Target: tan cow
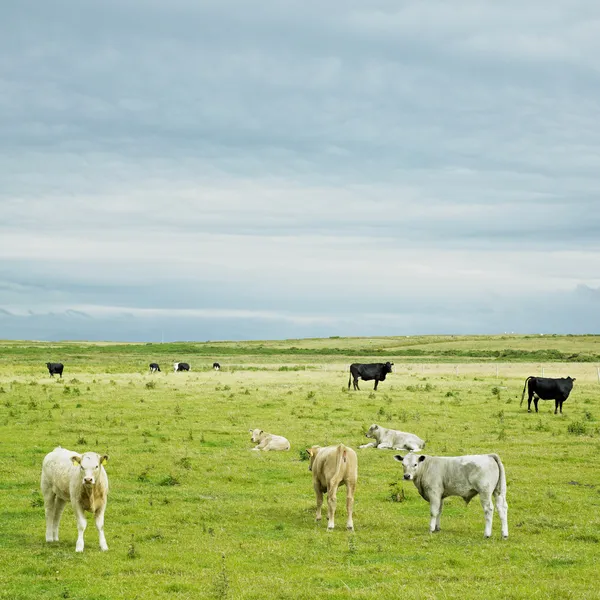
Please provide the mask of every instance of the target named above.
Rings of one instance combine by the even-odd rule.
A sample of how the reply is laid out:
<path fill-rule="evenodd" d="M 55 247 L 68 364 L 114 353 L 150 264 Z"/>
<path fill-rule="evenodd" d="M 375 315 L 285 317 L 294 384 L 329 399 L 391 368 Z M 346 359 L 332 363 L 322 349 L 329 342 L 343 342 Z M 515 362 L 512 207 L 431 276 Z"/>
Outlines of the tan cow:
<path fill-rule="evenodd" d="M 42 468 L 41 487 L 44 498 L 46 521 L 46 542 L 58 541 L 59 526 L 62 514 L 67 502 L 71 502 L 77 520 L 78 534 L 75 551 L 82 552 L 84 548 L 84 534 L 87 524 L 84 511 L 94 513 L 96 526 L 99 533 L 99 542 L 101 550 L 108 550 L 104 532 L 104 519 L 108 490 L 108 478 L 103 466 L 108 459 L 108 455 L 102 456 L 94 452 L 78 453 L 58 447 L 44 457 Z"/>
<path fill-rule="evenodd" d="M 290 448 L 290 442 L 285 437 L 264 432 L 262 429 L 252 429 L 248 431 L 252 434 L 251 441 L 258 444 L 252 450 L 260 451 L 261 450 L 266 451 L 289 450 Z"/>
<path fill-rule="evenodd" d="M 357 456 L 354 450 L 342 444 L 326 447 L 314 446 L 307 449 L 310 458 L 309 469 L 313 474 L 313 484 L 316 495 L 317 506 L 316 511 L 316 522 L 322 519 L 321 512 L 323 500 L 323 493 L 327 493 L 328 498 L 328 530 L 333 530 L 338 487 L 345 484 L 347 489 L 346 501 L 347 511 L 347 530 L 353 530 L 353 510 L 355 489 L 358 475 Z"/>

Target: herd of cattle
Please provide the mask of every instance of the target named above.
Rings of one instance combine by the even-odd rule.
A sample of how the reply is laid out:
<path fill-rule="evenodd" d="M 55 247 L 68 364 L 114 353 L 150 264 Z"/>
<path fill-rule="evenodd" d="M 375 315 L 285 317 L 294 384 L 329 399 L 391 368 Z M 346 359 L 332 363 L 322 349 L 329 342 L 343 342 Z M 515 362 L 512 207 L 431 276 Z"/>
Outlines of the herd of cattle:
<path fill-rule="evenodd" d="M 440 531 L 440 520 L 444 498 L 457 495 L 468 502 L 479 494 L 485 518 L 484 537 L 491 537 L 494 507 L 493 496 L 500 520 L 502 538 L 508 538 L 508 530 L 505 469 L 498 454 L 487 454 L 444 457 L 421 454 L 426 442 L 415 434 L 386 428 L 373 423 L 365 435 L 375 441 L 361 445 L 360 449 L 369 448 L 407 450 L 406 456 L 394 455 L 394 459 L 402 463 L 405 480 L 412 481 L 420 494 L 430 505 L 430 533 Z M 109 457 L 92 452 L 81 454 L 58 447 L 44 457 L 42 466 L 41 487 L 44 498 L 47 542 L 58 541 L 59 522 L 67 502 L 71 502 L 77 520 L 78 536 L 75 551 L 82 552 L 84 548 L 84 532 L 87 525 L 85 510 L 94 514 L 101 550 L 108 550 L 104 532 L 104 520 L 108 491 L 108 479 L 104 466 Z M 356 451 L 342 444 L 325 447 L 315 446 L 306 449 L 316 497 L 316 520 L 321 521 L 323 494 L 327 494 L 328 531 L 333 529 L 339 485 L 346 485 L 347 529 L 354 530 L 353 517 L 354 494 L 358 475 L 358 461 Z M 537 413 L 539 400 L 555 400 L 555 415 L 572 390 L 574 378 L 569 377 L 556 379 L 530 376 L 526 379 L 521 398 L 521 406 L 528 389 L 528 413 L 533 399 Z M 358 390 L 358 379 L 375 380 L 374 389 L 392 372 L 393 363 L 351 364 L 348 389 L 353 381 L 354 389 Z M 292 445 L 284 436 L 267 433 L 260 429 L 250 429 L 255 451 L 288 451 Z M 51 376 L 55 374 L 62 376 L 64 365 L 60 363 L 46 363 Z M 174 371 L 190 371 L 189 363 L 174 363 Z M 158 363 L 150 363 L 150 372 L 161 372 Z M 212 368 L 219 370 L 220 364 L 215 361 Z"/>

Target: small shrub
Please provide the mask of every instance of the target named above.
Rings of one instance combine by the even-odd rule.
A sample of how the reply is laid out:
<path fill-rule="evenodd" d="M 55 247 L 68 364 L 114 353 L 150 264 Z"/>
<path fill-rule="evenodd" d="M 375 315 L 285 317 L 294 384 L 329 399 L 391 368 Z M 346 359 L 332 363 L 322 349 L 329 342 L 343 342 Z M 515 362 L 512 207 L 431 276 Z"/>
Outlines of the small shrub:
<path fill-rule="evenodd" d="M 159 485 L 162 486 L 175 486 L 180 485 L 180 484 L 179 480 L 175 477 L 171 475 L 168 475 L 160 481 Z"/>
<path fill-rule="evenodd" d="M 155 389 L 156 387 L 156 382 L 154 381 L 150 381 L 145 384 L 146 389 Z"/>
<path fill-rule="evenodd" d="M 36 508 L 44 506 L 44 502 L 40 492 L 36 491 L 35 491 L 33 492 L 32 493 L 32 498 L 30 502 L 30 504 L 32 508 Z"/>
<path fill-rule="evenodd" d="M 139 555 L 137 552 L 134 542 L 134 537 L 132 533 L 132 537 L 127 553 L 127 557 L 130 559 L 134 559 L 139 557 Z"/>
<path fill-rule="evenodd" d="M 192 467 L 191 460 L 188 456 L 181 458 L 178 462 L 179 465 L 185 469 L 190 470 Z"/>
<path fill-rule="evenodd" d="M 306 398 L 308 400 L 314 399 L 316 395 L 314 391 L 313 392 L 312 390 L 308 392 Z"/>
<path fill-rule="evenodd" d="M 401 482 L 397 481 L 389 484 L 389 499 L 393 502 L 398 502 L 400 503 L 405 501 L 406 497 L 404 489 Z"/>
<path fill-rule="evenodd" d="M 308 461 L 309 459 L 309 455 L 306 449 L 301 449 L 299 452 L 299 460 L 302 461 Z"/>
<path fill-rule="evenodd" d="M 59 404 L 55 402 L 52 406 L 53 409 L 58 409 L 60 408 Z"/>
<path fill-rule="evenodd" d="M 145 483 L 149 481 L 149 471 L 150 469 L 151 468 L 147 467 L 138 475 L 137 480 L 140 482 Z"/>
<path fill-rule="evenodd" d="M 591 412 L 586 410 L 584 414 L 584 420 L 587 421 L 593 421 L 594 419 L 594 418 Z"/>
<path fill-rule="evenodd" d="M 223 552 L 222 557 L 222 564 L 220 572 L 217 575 L 214 585 L 214 593 L 215 597 L 219 600 L 226 600 L 229 596 L 229 581 L 226 566 L 225 559 L 225 555 Z"/>
<path fill-rule="evenodd" d="M 575 435 L 585 435 L 587 432 L 587 428 L 584 422 L 574 421 L 568 425 L 567 429 L 568 433 Z"/>
<path fill-rule="evenodd" d="M 83 435 L 81 433 L 79 437 L 77 440 L 76 444 L 79 445 L 87 445 L 87 441 Z"/>
<path fill-rule="evenodd" d="M 492 396 L 493 395 L 499 397 L 500 395 L 500 391 L 501 391 L 499 387 L 495 386 L 491 389 Z"/>

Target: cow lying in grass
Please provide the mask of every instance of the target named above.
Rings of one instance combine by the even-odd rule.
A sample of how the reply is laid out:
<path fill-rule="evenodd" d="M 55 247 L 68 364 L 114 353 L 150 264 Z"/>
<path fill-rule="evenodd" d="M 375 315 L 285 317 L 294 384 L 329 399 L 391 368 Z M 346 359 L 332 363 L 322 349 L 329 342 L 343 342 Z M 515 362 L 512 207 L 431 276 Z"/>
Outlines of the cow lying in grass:
<path fill-rule="evenodd" d="M 94 514 L 96 526 L 99 533 L 99 542 L 101 550 L 108 550 L 104 532 L 104 519 L 108 490 L 108 479 L 104 466 L 109 456 L 102 456 L 94 452 L 88 452 L 81 454 L 58 447 L 44 457 L 42 468 L 41 487 L 44 498 L 46 521 L 46 542 L 58 542 L 60 521 L 66 502 L 71 502 L 77 520 L 78 534 L 75 551 L 82 552 L 84 548 L 84 534 L 87 524 L 84 511 L 88 511 Z"/>
<path fill-rule="evenodd" d="M 405 449 L 411 451 L 419 451 L 423 449 L 426 442 L 414 434 L 386 428 L 373 423 L 365 435 L 367 438 L 371 438 L 376 441 L 359 446 L 362 448 L 367 448 L 372 447 L 380 449 L 395 449 L 400 450 Z"/>
<path fill-rule="evenodd" d="M 252 450 L 274 451 L 281 450 L 290 450 L 290 442 L 285 437 L 264 432 L 262 429 L 252 429 L 248 431 L 252 434 L 251 441 L 258 444 Z"/>
<path fill-rule="evenodd" d="M 419 455 L 411 452 L 404 457 L 395 454 L 394 459 L 401 462 L 404 470 L 404 479 L 413 481 L 420 495 L 430 503 L 430 533 L 440 531 L 440 520 L 444 498 L 451 496 L 461 496 L 467 504 L 471 499 L 479 494 L 485 517 L 484 537 L 491 537 L 494 506 L 492 500 L 492 494 L 496 499 L 496 506 L 501 522 L 502 538 L 508 538 L 508 532 L 505 470 L 499 456 L 495 454 L 446 457 Z"/>

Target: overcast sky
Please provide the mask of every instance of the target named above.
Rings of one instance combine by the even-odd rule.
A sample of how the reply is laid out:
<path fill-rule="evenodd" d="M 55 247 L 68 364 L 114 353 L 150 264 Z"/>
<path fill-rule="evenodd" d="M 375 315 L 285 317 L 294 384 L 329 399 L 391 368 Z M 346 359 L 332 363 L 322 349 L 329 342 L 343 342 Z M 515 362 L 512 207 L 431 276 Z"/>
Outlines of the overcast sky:
<path fill-rule="evenodd" d="M 403 335 L 437 333 L 600 333 L 600 4 L 595 0 L 514 1 L 288 0 L 104 0 L 100 2 L 4 0 L 0 7 L 0 338 L 55 340 L 70 339 L 150 341 L 284 338 L 341 335 Z"/>

